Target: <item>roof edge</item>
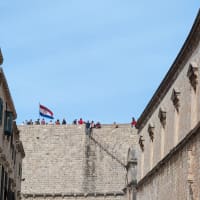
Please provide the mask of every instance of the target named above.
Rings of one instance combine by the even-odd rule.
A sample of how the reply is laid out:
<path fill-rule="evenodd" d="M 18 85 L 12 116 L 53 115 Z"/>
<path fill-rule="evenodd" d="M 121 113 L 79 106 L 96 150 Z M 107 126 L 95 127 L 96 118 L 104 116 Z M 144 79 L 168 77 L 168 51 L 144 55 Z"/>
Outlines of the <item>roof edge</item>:
<path fill-rule="evenodd" d="M 3 87 L 5 91 L 6 97 L 7 99 L 8 97 L 8 104 L 11 109 L 12 113 L 13 111 L 13 115 L 14 121 L 17 117 L 17 115 L 15 107 L 13 101 L 8 85 L 5 75 L 3 71 L 2 67 L 0 67 L 0 84 L 1 82 L 3 83 Z"/>
<path fill-rule="evenodd" d="M 174 82 L 182 70 L 186 61 L 192 54 L 196 48 L 198 44 L 195 39 L 196 38 L 199 40 L 200 37 L 196 37 L 199 36 L 200 34 L 200 8 L 196 17 L 188 36 L 187 37 L 182 47 L 172 65 L 168 71 L 166 75 L 156 91 L 137 121 L 136 128 L 140 130 L 138 132 L 142 129 L 150 117 L 153 113 L 155 109 L 162 100 L 167 92 L 168 90 Z"/>

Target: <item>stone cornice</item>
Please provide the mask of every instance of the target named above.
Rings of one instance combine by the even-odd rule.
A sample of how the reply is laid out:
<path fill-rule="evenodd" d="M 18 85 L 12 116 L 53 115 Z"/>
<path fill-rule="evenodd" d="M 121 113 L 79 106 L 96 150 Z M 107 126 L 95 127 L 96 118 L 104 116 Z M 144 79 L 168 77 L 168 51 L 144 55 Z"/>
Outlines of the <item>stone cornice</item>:
<path fill-rule="evenodd" d="M 3 89 L 4 89 L 7 101 L 8 104 L 10 108 L 13 113 L 13 116 L 14 120 L 15 120 L 17 116 L 14 104 L 12 98 L 7 82 L 7 81 L 2 68 L 0 66 L 0 86 L 1 84 Z"/>
<path fill-rule="evenodd" d="M 105 196 L 103 197 L 110 196 L 123 196 L 125 195 L 124 192 L 120 191 L 116 192 L 104 192 L 106 193 L 100 192 L 83 193 L 72 193 L 74 192 L 70 193 L 25 193 L 21 195 L 25 198 L 39 198 L 44 197 L 42 198 L 49 197 L 55 197 L 53 198 L 59 197 L 63 197 L 61 198 L 68 197 L 92 197 Z"/>
<path fill-rule="evenodd" d="M 200 41 L 200 9 L 193 25 L 191 30 L 183 46 L 180 51 L 171 67 L 167 73 L 165 77 L 158 88 L 154 94 L 152 98 L 141 115 L 137 122 L 136 127 L 139 131 L 140 132 L 143 127 L 144 127 L 146 123 L 160 103 L 178 76 L 184 67 L 186 63 L 196 48 Z"/>
<path fill-rule="evenodd" d="M 164 165 L 169 161 L 170 161 L 173 156 L 174 156 L 183 149 L 188 142 L 190 140 L 198 134 L 200 134 L 200 122 L 198 122 L 194 129 L 193 129 L 186 135 L 184 139 L 179 142 L 162 160 L 150 171 L 140 180 L 139 181 L 137 185 L 137 188 L 139 188 L 148 180 L 152 177 L 160 170 L 161 170 Z"/>

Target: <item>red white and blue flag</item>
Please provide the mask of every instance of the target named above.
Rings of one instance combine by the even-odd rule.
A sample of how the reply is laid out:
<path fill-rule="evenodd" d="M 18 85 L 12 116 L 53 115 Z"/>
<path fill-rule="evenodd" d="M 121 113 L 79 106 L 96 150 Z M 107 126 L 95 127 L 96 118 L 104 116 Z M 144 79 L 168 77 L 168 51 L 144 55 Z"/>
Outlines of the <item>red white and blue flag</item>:
<path fill-rule="evenodd" d="M 48 119 L 53 119 L 54 117 L 53 116 L 53 112 L 51 110 L 44 106 L 40 104 L 39 107 L 39 114 L 43 117 L 50 118 Z"/>

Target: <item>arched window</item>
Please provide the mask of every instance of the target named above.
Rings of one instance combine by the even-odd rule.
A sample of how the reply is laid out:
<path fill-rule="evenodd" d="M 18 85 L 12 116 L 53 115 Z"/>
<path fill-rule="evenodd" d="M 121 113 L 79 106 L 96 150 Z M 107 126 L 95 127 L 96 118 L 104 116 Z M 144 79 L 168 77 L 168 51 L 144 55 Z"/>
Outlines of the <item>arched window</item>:
<path fill-rule="evenodd" d="M 3 101 L 0 97 L 0 125 L 2 125 L 3 115 Z"/>

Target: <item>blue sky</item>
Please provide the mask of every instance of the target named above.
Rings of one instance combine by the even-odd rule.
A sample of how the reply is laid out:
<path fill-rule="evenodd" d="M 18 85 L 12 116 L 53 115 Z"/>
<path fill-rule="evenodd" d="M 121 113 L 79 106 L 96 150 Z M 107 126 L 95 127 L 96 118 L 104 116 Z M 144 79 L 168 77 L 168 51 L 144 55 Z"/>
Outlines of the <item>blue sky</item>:
<path fill-rule="evenodd" d="M 13 1 L 9 0 L 1 0 L 0 5 L 0 44 L 4 58 L 3 66 L 18 115 L 17 123 L 31 119 L 38 119 L 38 106 L 39 102 L 52 110 L 56 119 L 65 117 L 70 124 L 73 119 L 81 117 L 85 120 L 93 120 L 105 123 L 129 123 L 132 116 L 139 117 L 176 57 L 186 38 L 191 28 L 199 8 L 199 1 L 174 0 L 162 1 L 102 0 L 60 0 L 56 1 L 50 0 L 34 0 L 30 1 L 24 0 Z"/>

